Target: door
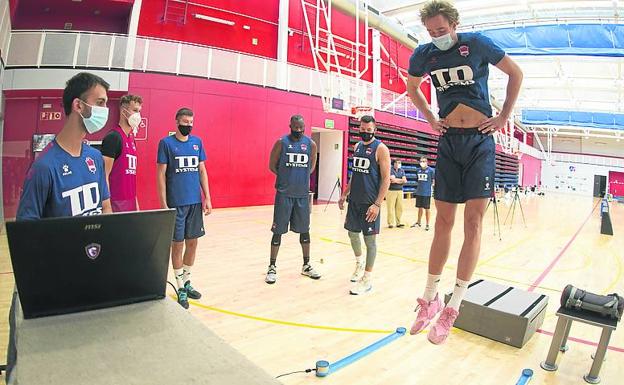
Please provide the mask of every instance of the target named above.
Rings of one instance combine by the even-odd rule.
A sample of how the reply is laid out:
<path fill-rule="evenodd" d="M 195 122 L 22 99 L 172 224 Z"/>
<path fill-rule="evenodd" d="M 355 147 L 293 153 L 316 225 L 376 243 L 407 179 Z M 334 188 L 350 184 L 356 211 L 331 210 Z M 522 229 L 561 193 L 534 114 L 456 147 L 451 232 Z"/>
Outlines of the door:
<path fill-rule="evenodd" d="M 606 192 L 606 187 L 607 177 L 602 175 L 594 175 L 594 183 L 593 196 L 596 197 L 600 198 L 604 197 L 604 196 Z"/>

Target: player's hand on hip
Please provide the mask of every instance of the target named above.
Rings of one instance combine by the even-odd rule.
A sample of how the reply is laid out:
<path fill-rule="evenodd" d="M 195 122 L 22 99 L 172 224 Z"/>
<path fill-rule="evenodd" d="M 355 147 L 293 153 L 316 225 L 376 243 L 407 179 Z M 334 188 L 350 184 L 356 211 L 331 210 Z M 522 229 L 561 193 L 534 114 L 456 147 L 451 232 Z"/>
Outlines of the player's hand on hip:
<path fill-rule="evenodd" d="M 492 117 L 487 119 L 479 125 L 478 129 L 481 133 L 490 135 L 497 131 L 502 129 L 507 124 L 507 120 L 504 116 L 498 115 L 499 116 Z"/>
<path fill-rule="evenodd" d="M 428 121 L 433 130 L 436 131 L 440 132 L 442 134 L 446 133 L 448 127 L 449 127 L 445 119 L 436 119 L 432 121 Z"/>
<path fill-rule="evenodd" d="M 212 210 L 211 200 L 205 200 L 203 204 L 203 207 L 204 215 L 208 215 L 211 214 Z"/>
<path fill-rule="evenodd" d="M 366 221 L 368 222 L 372 222 L 376 220 L 379 214 L 379 212 L 380 208 L 377 205 L 373 204 L 368 208 L 368 209 L 366 213 Z"/>

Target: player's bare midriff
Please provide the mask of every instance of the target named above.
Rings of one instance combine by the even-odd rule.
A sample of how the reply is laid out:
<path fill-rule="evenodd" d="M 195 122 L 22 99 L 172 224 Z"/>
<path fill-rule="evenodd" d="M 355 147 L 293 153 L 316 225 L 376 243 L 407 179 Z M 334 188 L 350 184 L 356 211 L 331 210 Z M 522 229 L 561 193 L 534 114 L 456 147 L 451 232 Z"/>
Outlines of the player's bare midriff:
<path fill-rule="evenodd" d="M 474 109 L 463 104 L 458 104 L 447 116 L 445 120 L 449 127 L 462 128 L 473 128 L 478 127 L 481 123 L 487 119 L 487 116 L 480 112 Z"/>

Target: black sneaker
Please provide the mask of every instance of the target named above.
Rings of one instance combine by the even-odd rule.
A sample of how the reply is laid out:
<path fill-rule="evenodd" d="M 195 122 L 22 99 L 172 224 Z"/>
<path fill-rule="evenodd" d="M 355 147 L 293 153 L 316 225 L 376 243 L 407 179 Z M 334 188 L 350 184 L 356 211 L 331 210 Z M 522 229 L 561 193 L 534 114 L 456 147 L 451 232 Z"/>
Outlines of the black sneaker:
<path fill-rule="evenodd" d="M 426 225 L 425 230 L 425 231 L 429 231 L 429 225 Z"/>
<path fill-rule="evenodd" d="M 201 298 L 201 293 L 200 293 L 191 286 L 190 280 L 185 283 L 184 287 L 187 293 L 188 297 L 188 298 L 192 299 L 197 300 Z"/>
<path fill-rule="evenodd" d="M 393 225 L 389 225 L 388 228 L 393 228 L 394 226 Z"/>
<path fill-rule="evenodd" d="M 184 309 L 188 309 L 189 307 L 189 303 L 188 301 L 186 289 L 182 288 L 178 289 L 178 302 Z"/>
<path fill-rule="evenodd" d="M 400 223 L 402 224 L 398 224 L 397 227 L 398 228 L 402 228 L 406 225 L 404 224 Z"/>

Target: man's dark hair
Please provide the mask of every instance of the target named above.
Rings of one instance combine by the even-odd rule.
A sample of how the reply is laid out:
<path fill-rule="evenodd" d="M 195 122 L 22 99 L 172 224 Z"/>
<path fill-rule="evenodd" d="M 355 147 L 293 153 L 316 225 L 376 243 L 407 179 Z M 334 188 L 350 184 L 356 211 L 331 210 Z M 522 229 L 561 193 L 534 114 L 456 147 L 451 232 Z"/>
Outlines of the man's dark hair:
<path fill-rule="evenodd" d="M 365 115 L 361 117 L 360 120 L 361 123 L 376 123 L 376 122 L 373 116 L 369 115 Z"/>
<path fill-rule="evenodd" d="M 175 119 L 178 120 L 180 117 L 184 116 L 193 117 L 193 112 L 190 108 L 182 107 L 184 108 L 180 108 L 176 113 Z"/>
<path fill-rule="evenodd" d="M 87 72 L 80 72 L 66 82 L 66 86 L 63 92 L 63 103 L 64 111 L 66 116 L 70 115 L 72 108 L 72 104 L 75 98 L 83 99 L 85 93 L 92 88 L 98 85 L 103 86 L 107 92 L 110 86 L 105 80 L 98 76 Z"/>
<path fill-rule="evenodd" d="M 296 114 L 291 116 L 290 121 L 292 123 L 299 121 L 304 121 L 304 119 L 302 115 Z"/>

